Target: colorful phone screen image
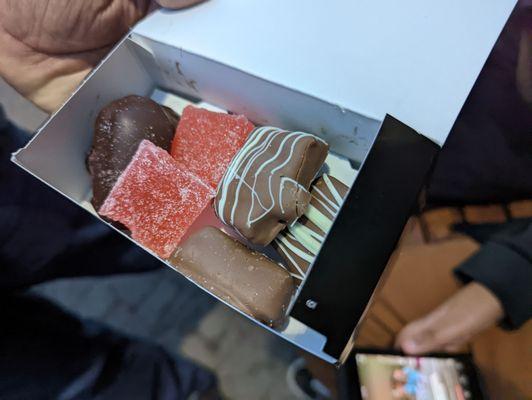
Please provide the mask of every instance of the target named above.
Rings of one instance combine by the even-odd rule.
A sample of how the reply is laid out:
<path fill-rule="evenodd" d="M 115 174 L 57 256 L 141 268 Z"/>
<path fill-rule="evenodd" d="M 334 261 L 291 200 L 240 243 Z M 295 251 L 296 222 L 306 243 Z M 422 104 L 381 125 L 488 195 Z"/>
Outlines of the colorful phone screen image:
<path fill-rule="evenodd" d="M 359 378 L 361 395 L 363 399 L 380 400 L 468 400 L 473 398 L 468 388 L 468 378 L 464 372 L 465 366 L 458 360 L 452 358 L 420 357 L 412 357 L 406 356 L 357 353 L 356 362 Z"/>

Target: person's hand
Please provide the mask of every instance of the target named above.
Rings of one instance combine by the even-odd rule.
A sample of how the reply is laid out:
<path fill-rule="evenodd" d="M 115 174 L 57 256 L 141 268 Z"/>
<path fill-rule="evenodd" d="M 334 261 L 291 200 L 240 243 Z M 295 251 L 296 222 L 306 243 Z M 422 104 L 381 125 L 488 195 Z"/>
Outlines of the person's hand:
<path fill-rule="evenodd" d="M 496 324 L 503 316 L 503 309 L 499 301 L 492 292 L 480 284 L 473 282 L 463 288 L 429 314 L 407 325 L 401 330 L 396 339 L 396 346 L 408 354 L 420 354 L 438 351 L 454 352 L 458 350 L 476 334 Z"/>
<path fill-rule="evenodd" d="M 0 75 L 20 93 L 44 110 L 50 112 L 58 108 L 84 77 L 128 30 L 131 26 L 146 14 L 154 5 L 148 0 L 0 0 Z M 161 0 L 157 2 L 162 6 L 173 8 L 184 8 L 200 2 L 203 0 Z"/>

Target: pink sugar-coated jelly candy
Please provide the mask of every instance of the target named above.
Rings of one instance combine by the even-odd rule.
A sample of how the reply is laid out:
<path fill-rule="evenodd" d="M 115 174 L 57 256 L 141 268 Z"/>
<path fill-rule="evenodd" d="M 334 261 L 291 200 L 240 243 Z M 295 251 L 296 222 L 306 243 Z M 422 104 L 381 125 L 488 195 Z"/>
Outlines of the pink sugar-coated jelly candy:
<path fill-rule="evenodd" d="M 148 140 L 143 140 L 128 166 L 122 173 L 100 209 L 100 214 L 125 225 L 132 233 L 132 237 L 144 246 L 150 249 L 163 258 L 168 258 L 176 248 L 184 234 L 208 204 L 215 194 L 213 189 L 205 184 L 185 167 L 177 162 L 164 150 L 156 146 Z"/>
<path fill-rule="evenodd" d="M 183 111 L 173 140 L 171 153 L 174 158 L 215 189 L 222 178 L 232 159 L 243 145 L 254 126 L 245 116 L 214 112 L 188 105 Z"/>

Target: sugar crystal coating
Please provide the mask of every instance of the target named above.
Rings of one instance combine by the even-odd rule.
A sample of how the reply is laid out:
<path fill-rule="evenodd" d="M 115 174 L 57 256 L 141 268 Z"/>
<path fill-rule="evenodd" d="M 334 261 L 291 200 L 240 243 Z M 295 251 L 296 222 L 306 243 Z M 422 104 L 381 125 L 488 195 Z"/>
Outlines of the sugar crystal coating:
<path fill-rule="evenodd" d="M 215 190 L 233 157 L 243 145 L 254 126 L 245 116 L 215 112 L 192 106 L 187 106 L 183 111 L 172 144 L 171 154 L 179 162 L 186 166 L 206 183 Z"/>
<path fill-rule="evenodd" d="M 204 184 L 198 177 L 172 158 L 166 151 L 156 146 L 148 140 L 143 140 L 140 144 L 130 163 L 122 173 L 99 211 L 100 214 L 125 225 L 132 233 L 132 237 L 144 246 L 152 250 L 161 257 L 168 258 L 177 246 L 185 233 L 213 197 L 215 193 L 212 188 Z"/>

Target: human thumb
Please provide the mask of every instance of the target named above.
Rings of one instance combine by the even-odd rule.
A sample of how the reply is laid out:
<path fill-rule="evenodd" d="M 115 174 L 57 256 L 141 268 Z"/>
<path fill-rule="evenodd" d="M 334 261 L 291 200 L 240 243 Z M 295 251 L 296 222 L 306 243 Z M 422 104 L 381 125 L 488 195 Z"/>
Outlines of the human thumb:
<path fill-rule="evenodd" d="M 478 333 L 496 324 L 503 316 L 502 306 L 496 297 L 486 288 L 478 283 L 472 282 L 463 288 L 434 310 L 425 316 L 407 325 L 399 334 L 396 340 L 396 346 L 400 348 L 405 352 L 411 354 L 420 354 L 428 352 L 445 350 L 463 345 Z"/>

